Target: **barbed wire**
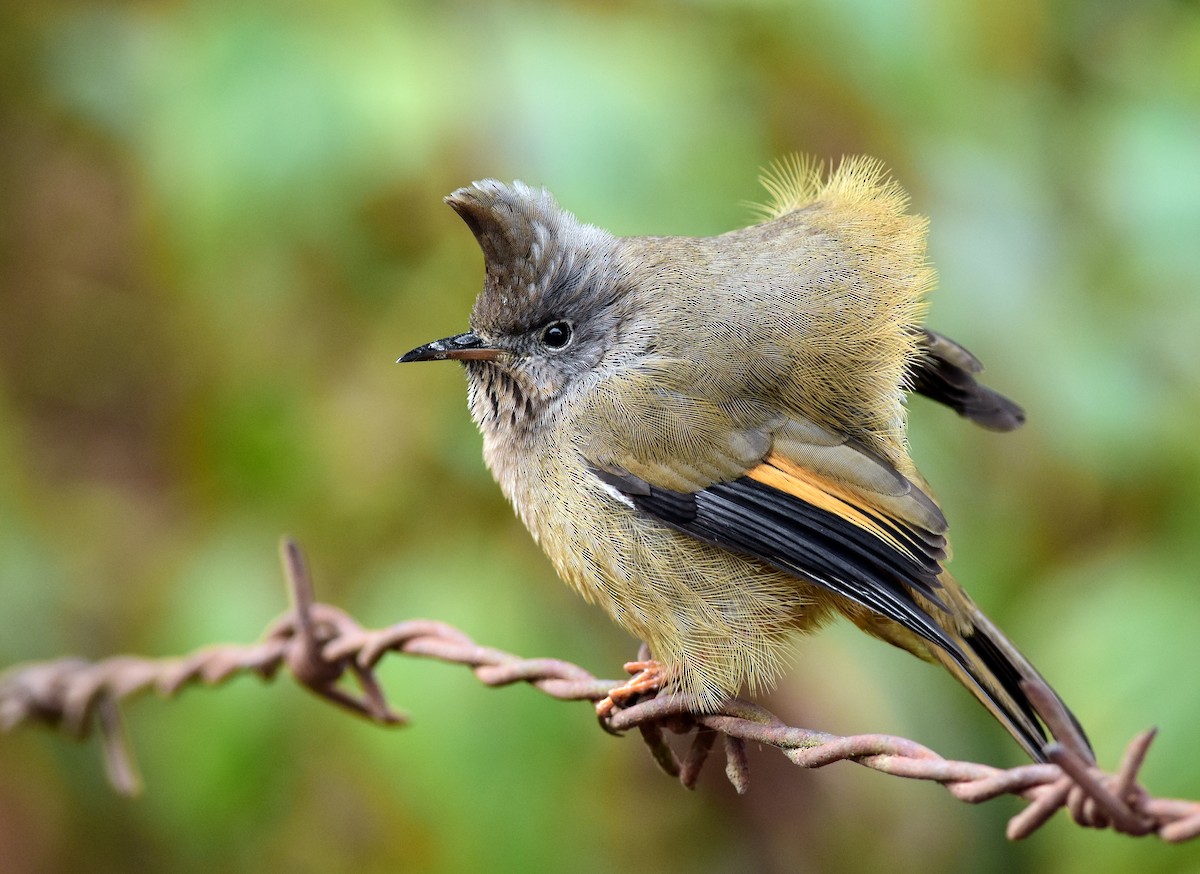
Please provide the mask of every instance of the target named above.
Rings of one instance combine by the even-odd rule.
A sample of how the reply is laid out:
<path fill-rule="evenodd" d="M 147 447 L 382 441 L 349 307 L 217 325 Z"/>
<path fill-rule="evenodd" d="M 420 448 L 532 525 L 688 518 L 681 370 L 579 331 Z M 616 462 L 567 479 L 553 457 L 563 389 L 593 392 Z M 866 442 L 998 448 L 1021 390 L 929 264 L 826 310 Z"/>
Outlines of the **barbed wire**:
<path fill-rule="evenodd" d="M 911 740 L 885 735 L 840 736 L 787 725 L 763 707 L 742 699 L 730 699 L 716 710 L 702 711 L 697 701 L 680 694 L 658 694 L 642 675 L 626 683 L 598 678 L 581 667 L 557 659 L 528 659 L 478 644 L 457 628 L 432 620 L 412 620 L 375 630 L 366 629 L 341 609 L 315 601 L 311 579 L 299 547 L 287 538 L 280 547 L 293 609 L 270 625 L 259 644 L 215 645 L 178 658 L 115 657 L 93 662 L 69 658 L 16 666 L 0 674 L 0 732 L 33 722 L 52 726 L 81 739 L 98 730 L 109 780 L 119 793 L 136 794 L 143 787 L 121 717 L 119 702 L 150 691 L 169 698 L 191 684 L 214 686 L 248 672 L 270 681 L 284 667 L 298 683 L 331 703 L 382 725 L 403 725 L 408 716 L 391 708 L 374 673 L 375 667 L 388 652 L 426 657 L 470 667 L 482 682 L 492 687 L 524 682 L 557 699 L 599 702 L 600 725 L 614 734 L 637 729 L 660 768 L 692 789 L 719 739 L 724 750 L 726 777 L 740 794 L 748 789 L 747 741 L 778 747 L 793 764 L 812 769 L 847 760 L 889 775 L 940 783 L 962 802 L 977 803 L 1010 794 L 1031 802 L 1008 823 L 1009 839 L 1027 838 L 1063 807 L 1077 824 L 1140 836 L 1153 834 L 1168 842 L 1188 841 L 1200 835 L 1200 802 L 1152 797 L 1136 780 L 1155 732 L 1145 732 L 1132 740 L 1117 771 L 1109 775 L 1096 767 L 1086 746 L 1045 684 L 1026 686 L 1059 742 L 1047 749 L 1048 763 L 1001 769 L 977 763 L 949 760 Z M 667 740 L 667 733 L 691 737 L 682 758 Z M 646 666 L 640 661 L 626 666 L 632 673 Z"/>

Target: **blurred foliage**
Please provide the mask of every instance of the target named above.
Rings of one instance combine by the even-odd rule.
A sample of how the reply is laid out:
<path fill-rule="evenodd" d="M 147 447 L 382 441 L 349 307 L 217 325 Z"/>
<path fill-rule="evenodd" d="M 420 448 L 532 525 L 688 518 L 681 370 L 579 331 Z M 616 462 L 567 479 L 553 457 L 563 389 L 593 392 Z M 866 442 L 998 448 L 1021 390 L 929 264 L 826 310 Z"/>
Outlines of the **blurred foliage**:
<path fill-rule="evenodd" d="M 1200 9 L 1189 1 L 962 4 L 951 0 L 638 3 L 74 1 L 4 6 L 0 27 L 0 663 L 70 654 L 175 653 L 215 640 L 250 640 L 283 605 L 273 548 L 284 530 L 308 546 L 323 596 L 375 625 L 428 614 L 522 655 L 560 655 L 612 676 L 634 645 L 559 585 L 485 473 L 455 367 L 393 368 L 406 349 L 462 328 L 482 273 L 475 243 L 439 197 L 485 175 L 545 184 L 578 216 L 621 233 L 717 233 L 748 221 L 757 168 L 788 152 L 882 157 L 932 220 L 932 253 L 942 278 L 931 321 L 991 363 L 991 382 L 1028 405 L 1029 426 L 1009 437 L 979 432 L 921 401 L 913 402 L 913 449 L 955 523 L 958 575 L 1070 700 L 1108 763 L 1136 729 L 1158 722 L 1164 731 L 1145 778 L 1158 793 L 1200 794 L 1197 568 L 1200 564 Z M 604 737 L 583 706 L 544 701 L 530 690 L 485 691 L 462 669 L 395 662 L 384 677 L 415 725 L 394 733 L 358 723 L 284 685 L 261 689 L 250 680 L 129 711 L 150 791 L 133 803 L 110 794 L 94 751 L 37 731 L 0 737 L 0 854 L 6 871 L 776 870 L 1177 871 L 1200 866 L 1200 851 L 1083 832 L 1061 821 L 1019 847 L 1001 838 L 1015 802 L 967 809 L 941 791 L 843 767 L 809 775 L 768 754 L 756 758 L 751 795 L 736 800 L 713 769 L 693 796 L 656 774 L 637 740 Z M 952 756 L 1016 763 L 1017 749 L 949 678 L 844 628 L 804 642 L 796 672 L 769 703 L 794 721 L 835 731 L 888 731 L 917 738 Z"/>

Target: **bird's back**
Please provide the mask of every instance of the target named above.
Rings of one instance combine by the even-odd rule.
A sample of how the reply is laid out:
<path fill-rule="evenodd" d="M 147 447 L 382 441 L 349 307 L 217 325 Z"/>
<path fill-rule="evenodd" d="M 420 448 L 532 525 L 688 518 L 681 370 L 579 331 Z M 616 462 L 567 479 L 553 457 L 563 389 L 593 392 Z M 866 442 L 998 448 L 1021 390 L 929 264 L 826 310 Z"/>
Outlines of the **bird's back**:
<path fill-rule="evenodd" d="M 671 239 L 672 259 L 661 260 L 662 238 L 627 238 L 617 252 L 642 300 L 638 311 L 655 314 L 657 344 L 643 366 L 666 378 L 670 391 L 693 391 L 706 398 L 740 398 L 749 404 L 762 403 L 777 413 L 798 415 L 863 439 L 906 473 L 913 472 L 904 445 L 903 391 L 918 345 L 912 327 L 921 323 L 934 272 L 925 260 L 926 220 L 905 213 L 906 198 L 873 161 L 849 161 L 821 184 L 796 173 L 777 184 L 773 215 L 763 223 L 708 239 Z M 658 367 L 653 358 L 670 358 L 683 362 L 678 368 Z"/>

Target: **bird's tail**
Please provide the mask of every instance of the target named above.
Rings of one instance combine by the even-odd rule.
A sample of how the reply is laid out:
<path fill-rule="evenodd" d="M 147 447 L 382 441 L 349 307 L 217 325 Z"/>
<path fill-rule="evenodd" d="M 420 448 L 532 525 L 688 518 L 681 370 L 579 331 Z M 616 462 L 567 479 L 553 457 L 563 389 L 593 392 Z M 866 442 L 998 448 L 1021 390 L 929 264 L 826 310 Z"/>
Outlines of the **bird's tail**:
<path fill-rule="evenodd" d="M 1000 630 L 959 590 L 959 631 L 954 637 L 959 653 L 930 646 L 933 656 L 970 690 L 1036 761 L 1045 762 L 1049 736 L 1092 759 L 1090 744 L 1079 722 L 1041 675 Z M 1042 695 L 1028 691 L 1035 686 L 1044 690 Z"/>

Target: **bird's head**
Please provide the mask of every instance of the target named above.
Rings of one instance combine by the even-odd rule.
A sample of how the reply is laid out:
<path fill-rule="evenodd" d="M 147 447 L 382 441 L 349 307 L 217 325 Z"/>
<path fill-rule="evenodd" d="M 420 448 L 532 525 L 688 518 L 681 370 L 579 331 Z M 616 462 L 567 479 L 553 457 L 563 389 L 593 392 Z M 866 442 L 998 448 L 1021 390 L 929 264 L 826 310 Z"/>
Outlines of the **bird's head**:
<path fill-rule="evenodd" d="M 445 201 L 462 217 L 476 237 L 485 257 L 486 278 L 471 315 L 469 331 L 415 348 L 399 361 L 460 360 L 466 365 L 471 385 L 471 409 L 482 428 L 529 428 L 554 411 L 559 401 L 598 367 L 621 337 L 628 283 L 619 266 L 617 238 L 600 229 L 580 222 L 560 207 L 547 191 L 516 182 L 510 185 L 487 179 L 451 193 Z"/>

